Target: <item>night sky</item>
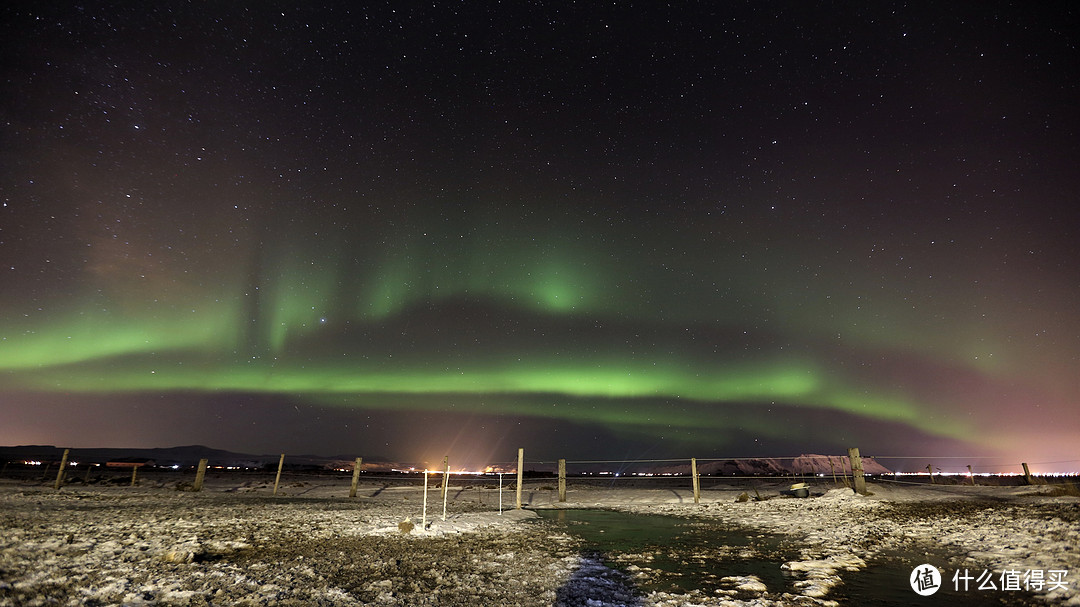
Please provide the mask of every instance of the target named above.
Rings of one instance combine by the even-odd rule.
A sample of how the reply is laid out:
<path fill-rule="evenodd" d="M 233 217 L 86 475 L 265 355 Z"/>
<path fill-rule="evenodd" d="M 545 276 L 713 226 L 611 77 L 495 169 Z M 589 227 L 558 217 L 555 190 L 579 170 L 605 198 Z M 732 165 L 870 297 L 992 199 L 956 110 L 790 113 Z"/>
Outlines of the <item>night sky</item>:
<path fill-rule="evenodd" d="M 876 456 L 982 456 L 975 469 L 1026 461 L 1041 469 L 1080 469 L 1080 66 L 1078 9 L 1071 3 L 491 3 L 163 2 L 6 2 L 0 18 L 0 444 L 50 444 L 74 447 L 150 447 L 195 444 L 255 453 L 352 454 L 408 461 L 507 462 L 524 446 L 529 459 L 625 459 L 842 453 L 851 445 Z"/>

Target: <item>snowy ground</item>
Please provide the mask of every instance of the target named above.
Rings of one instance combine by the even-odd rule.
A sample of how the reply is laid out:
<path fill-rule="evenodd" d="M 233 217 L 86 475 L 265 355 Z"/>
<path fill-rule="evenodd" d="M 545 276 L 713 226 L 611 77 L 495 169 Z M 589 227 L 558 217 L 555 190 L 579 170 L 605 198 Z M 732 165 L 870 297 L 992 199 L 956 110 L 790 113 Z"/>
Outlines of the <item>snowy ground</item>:
<path fill-rule="evenodd" d="M 869 498 L 827 485 L 812 487 L 816 495 L 805 500 L 778 496 L 779 485 L 759 485 L 762 501 L 736 501 L 745 488 L 707 489 L 697 505 L 686 489 L 615 489 L 571 484 L 567 504 L 559 504 L 550 481 L 525 483 L 523 500 L 532 507 L 596 507 L 696 517 L 796 537 L 801 547 L 800 557 L 782 565 L 796 580 L 795 591 L 767 587 L 753 576 L 731 576 L 714 590 L 677 594 L 640 591 L 634 583 L 640 568 L 618 560 L 625 573 L 610 568 L 560 527 L 541 521 L 530 511 L 497 513 L 498 494 L 494 487 L 450 487 L 446 521 L 438 489 L 430 491 L 426 528 L 421 525 L 423 494 L 418 484 L 366 481 L 355 499 L 348 498 L 348 481 L 297 476 L 284 482 L 278 496 L 271 496 L 272 479 L 211 479 L 200 494 L 177 489 L 176 482 L 145 478 L 138 487 L 71 484 L 56 492 L 49 483 L 0 480 L 0 606 L 47 605 L 470 605 L 611 605 L 790 605 L 829 604 L 836 601 L 845 576 L 895 552 L 949 554 L 950 561 L 936 563 L 946 573 L 967 566 L 974 575 L 983 571 L 1066 570 L 1065 588 L 1026 594 L 1023 600 L 1080 606 L 1080 499 L 1049 496 L 1037 487 L 920 487 L 873 485 Z M 981 595 L 1007 605 L 1014 594 L 998 592 Z M 513 492 L 503 498 L 512 508 Z"/>

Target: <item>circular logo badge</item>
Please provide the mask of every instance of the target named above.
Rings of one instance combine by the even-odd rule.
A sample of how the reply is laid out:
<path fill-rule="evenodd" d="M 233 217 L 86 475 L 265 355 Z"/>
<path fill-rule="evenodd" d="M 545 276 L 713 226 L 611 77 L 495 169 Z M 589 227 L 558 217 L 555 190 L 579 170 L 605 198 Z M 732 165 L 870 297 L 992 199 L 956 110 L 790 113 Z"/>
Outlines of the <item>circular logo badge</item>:
<path fill-rule="evenodd" d="M 930 596 L 937 592 L 941 586 L 941 575 L 939 570 L 931 564 L 923 564 L 918 566 L 912 571 L 909 582 L 912 589 L 918 594 L 922 596 Z"/>

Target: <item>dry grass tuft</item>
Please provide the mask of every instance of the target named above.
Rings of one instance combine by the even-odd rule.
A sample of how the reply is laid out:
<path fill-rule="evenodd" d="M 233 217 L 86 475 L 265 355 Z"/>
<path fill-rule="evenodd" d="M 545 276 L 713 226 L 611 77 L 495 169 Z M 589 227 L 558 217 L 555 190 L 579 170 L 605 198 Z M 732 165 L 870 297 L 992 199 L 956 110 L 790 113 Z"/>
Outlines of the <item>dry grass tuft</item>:
<path fill-rule="evenodd" d="M 1053 488 L 1049 492 L 1042 494 L 1051 497 L 1061 497 L 1065 496 L 1076 497 L 1080 497 L 1080 489 L 1070 481 L 1067 481 L 1059 485 L 1053 485 Z"/>

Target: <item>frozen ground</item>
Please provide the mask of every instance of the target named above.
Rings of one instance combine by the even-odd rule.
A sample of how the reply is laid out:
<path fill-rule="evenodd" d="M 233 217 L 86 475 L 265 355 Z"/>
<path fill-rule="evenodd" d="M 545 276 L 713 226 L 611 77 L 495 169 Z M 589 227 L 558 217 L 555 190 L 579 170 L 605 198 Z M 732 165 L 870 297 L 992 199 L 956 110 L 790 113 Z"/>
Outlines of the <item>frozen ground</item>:
<path fill-rule="evenodd" d="M 799 557 L 782 565 L 795 580 L 795 591 L 768 587 L 754 576 L 729 576 L 713 590 L 675 594 L 643 591 L 634 586 L 642 568 L 616 559 L 623 574 L 554 524 L 538 521 L 531 511 L 498 513 L 495 487 L 450 487 L 447 520 L 443 520 L 439 490 L 430 492 L 426 528 L 421 525 L 423 496 L 419 484 L 364 482 L 356 499 L 348 499 L 348 481 L 296 476 L 283 483 L 279 496 L 271 496 L 272 479 L 211 479 L 201 493 L 178 490 L 175 482 L 147 479 L 138 487 L 71 484 L 56 492 L 49 483 L 0 481 L 0 606 L 47 605 L 470 605 L 572 605 L 576 606 L 653 605 L 809 605 L 841 602 L 844 576 L 896 553 L 948 555 L 942 569 L 969 567 L 972 572 L 1039 569 L 1068 571 L 1066 588 L 1025 595 L 1023 600 L 1080 606 L 1080 499 L 1044 495 L 1045 487 L 902 487 L 874 484 L 869 498 L 823 484 L 806 500 L 778 496 L 779 485 L 759 485 L 762 501 L 736 501 L 743 488 L 705 490 L 697 506 L 686 489 L 617 489 L 571 485 L 567 504 L 559 504 L 551 481 L 526 482 L 523 500 L 532 507 L 598 507 L 706 518 L 720 523 L 788 535 L 800 545 Z M 1009 604 L 1012 594 L 1000 592 L 982 595 Z M 513 492 L 503 497 L 512 506 Z"/>

